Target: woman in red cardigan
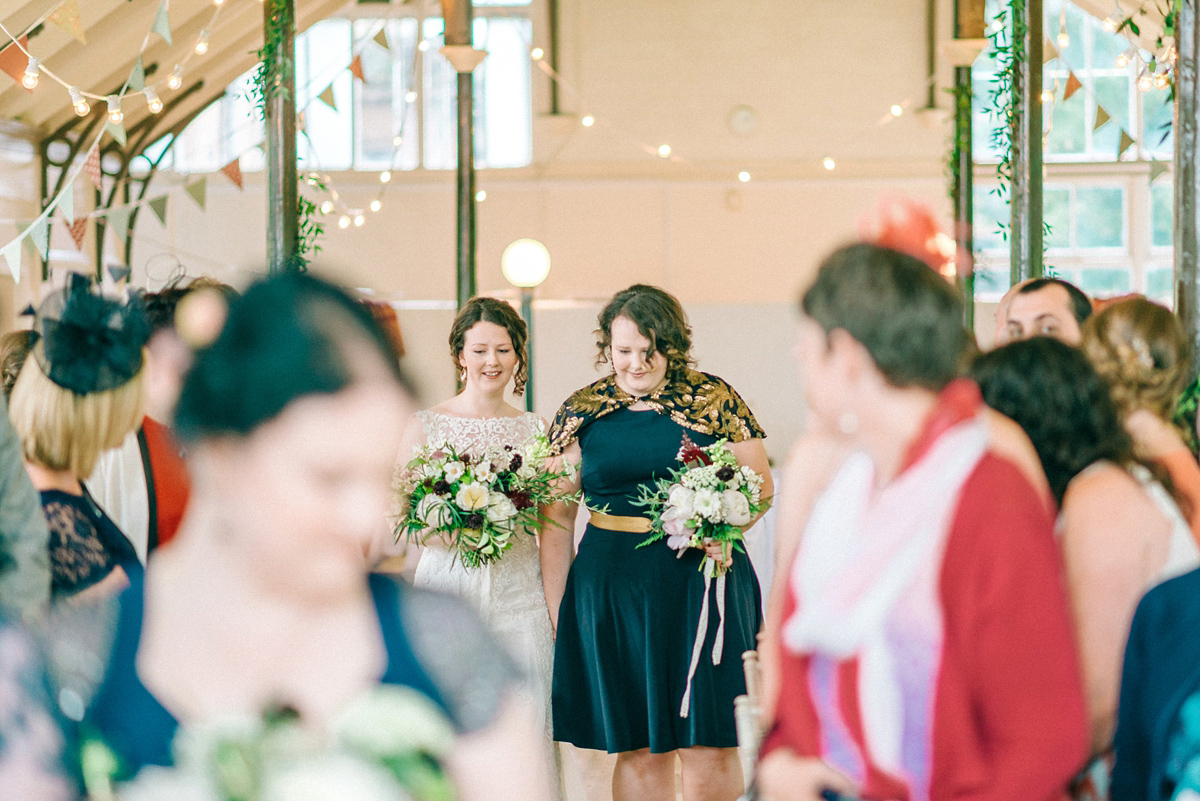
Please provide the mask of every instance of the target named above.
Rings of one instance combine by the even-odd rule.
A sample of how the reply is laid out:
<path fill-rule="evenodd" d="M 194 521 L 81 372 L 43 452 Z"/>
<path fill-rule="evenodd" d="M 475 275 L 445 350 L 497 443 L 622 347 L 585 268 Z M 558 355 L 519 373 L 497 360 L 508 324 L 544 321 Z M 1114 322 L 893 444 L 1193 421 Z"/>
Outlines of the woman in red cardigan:
<path fill-rule="evenodd" d="M 1060 797 L 1087 754 L 1087 725 L 1077 655 L 1049 507 L 1021 469 L 994 448 L 978 390 L 971 382 L 954 380 L 968 343 L 958 293 L 920 259 L 874 245 L 853 245 L 831 255 L 803 299 L 799 349 L 809 406 L 841 447 L 811 501 L 798 554 L 781 576 L 787 595 L 772 626 L 780 689 L 759 772 L 759 786 L 765 798 L 812 801 L 828 791 L 875 801 L 918 801 L 950 799 L 1049 801 Z"/>

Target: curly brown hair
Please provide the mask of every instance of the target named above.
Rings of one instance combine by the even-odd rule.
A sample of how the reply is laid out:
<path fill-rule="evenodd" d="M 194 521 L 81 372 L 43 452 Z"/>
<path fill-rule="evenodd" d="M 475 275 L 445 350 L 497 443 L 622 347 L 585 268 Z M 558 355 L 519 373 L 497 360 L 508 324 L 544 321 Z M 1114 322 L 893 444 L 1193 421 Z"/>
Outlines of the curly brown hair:
<path fill-rule="evenodd" d="M 618 293 L 607 303 L 598 316 L 597 342 L 598 354 L 596 361 L 597 366 L 609 362 L 612 337 L 612 323 L 618 317 L 625 317 L 637 325 L 640 334 L 650 340 L 652 352 L 658 352 L 666 358 L 668 375 L 676 374 L 686 369 L 694 363 L 690 355 L 692 330 L 681 304 L 674 296 L 662 289 L 651 285 L 636 284 Z"/>
<path fill-rule="evenodd" d="M 1139 409 L 1147 410 L 1164 420 L 1170 421 L 1187 380 L 1188 358 L 1187 338 L 1178 320 L 1170 310 L 1141 296 L 1132 296 L 1115 302 L 1088 318 L 1083 327 L 1082 349 L 1097 371 L 1110 387 L 1115 402 L 1122 418 Z"/>
<path fill-rule="evenodd" d="M 523 394 L 528 378 L 527 349 L 528 334 L 525 322 L 513 307 L 507 302 L 490 297 L 478 296 L 469 300 L 461 309 L 453 322 L 448 340 L 455 370 L 461 369 L 460 358 L 465 345 L 465 334 L 478 322 L 487 322 L 503 327 L 508 334 L 517 357 L 517 366 L 514 372 L 514 394 L 519 396 Z"/>

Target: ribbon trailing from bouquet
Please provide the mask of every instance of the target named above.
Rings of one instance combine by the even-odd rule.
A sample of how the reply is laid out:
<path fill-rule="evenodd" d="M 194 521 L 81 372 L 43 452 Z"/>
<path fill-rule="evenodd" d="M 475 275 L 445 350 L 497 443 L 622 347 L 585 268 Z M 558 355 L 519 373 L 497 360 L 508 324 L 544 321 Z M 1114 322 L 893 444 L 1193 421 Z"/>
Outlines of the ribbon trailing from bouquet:
<path fill-rule="evenodd" d="M 710 557 L 706 557 L 704 575 L 705 587 L 703 600 L 684 693 L 679 714 L 681 718 L 688 718 L 690 713 L 690 703 L 693 681 L 707 635 L 709 616 L 709 595 L 713 584 L 716 562 Z M 712 654 L 712 664 L 716 666 L 721 663 L 723 652 L 724 634 L 726 573 L 722 571 L 716 578 L 716 604 L 719 620 L 714 639 Z"/>

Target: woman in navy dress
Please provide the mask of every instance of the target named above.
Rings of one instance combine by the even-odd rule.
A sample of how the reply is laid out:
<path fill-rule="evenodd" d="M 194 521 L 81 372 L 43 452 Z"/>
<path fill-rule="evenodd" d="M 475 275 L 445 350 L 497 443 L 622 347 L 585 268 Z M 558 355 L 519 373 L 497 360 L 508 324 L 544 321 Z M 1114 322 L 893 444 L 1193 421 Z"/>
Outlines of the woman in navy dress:
<path fill-rule="evenodd" d="M 572 564 L 574 505 L 562 504 L 550 508 L 542 536 L 543 577 L 556 637 L 552 703 L 555 738 L 582 748 L 618 754 L 613 780 L 613 801 L 675 799 L 675 754 L 682 760 L 683 796 L 686 801 L 731 801 L 742 793 L 742 778 L 736 754 L 734 697 L 745 692 L 741 653 L 754 647 L 761 620 L 760 591 L 753 567 L 743 554 L 724 554 L 714 545 L 709 554 L 730 564 L 725 580 L 708 587 L 699 568 L 708 554 L 695 548 L 676 553 L 662 540 L 642 548 L 650 523 L 636 503 L 640 490 L 680 466 L 676 458 L 686 438 L 703 447 L 726 438 L 740 461 L 764 476 L 763 498 L 770 498 L 772 489 L 762 430 L 739 395 L 721 379 L 690 368 L 690 329 L 678 300 L 659 288 L 637 285 L 617 294 L 599 315 L 599 360 L 611 363 L 614 373 L 574 393 L 559 411 L 551 431 L 552 452 L 580 467 L 578 482 L 591 512 L 588 526 Z M 705 629 L 698 659 L 694 656 L 700 629 Z"/>
<path fill-rule="evenodd" d="M 176 430 L 188 444 L 194 491 L 177 539 L 157 556 L 153 568 L 123 594 L 109 670 L 83 721 L 83 730 L 114 752 L 112 782 L 131 780 L 145 766 L 173 767 L 175 734 L 235 716 L 252 718 L 270 708 L 291 707 L 311 730 L 324 731 L 352 699 L 379 685 L 407 685 L 440 706 L 461 735 L 449 754 L 447 769 L 463 801 L 546 799 L 544 767 L 537 757 L 538 722 L 515 694 L 517 671 L 478 620 L 452 599 L 412 590 L 380 575 L 368 576 L 367 550 L 386 520 L 394 462 L 411 405 L 402 387 L 394 351 L 365 308 L 340 290 L 306 274 L 284 274 L 259 282 L 233 303 L 215 343 L 200 352 L 184 383 L 176 414 Z"/>

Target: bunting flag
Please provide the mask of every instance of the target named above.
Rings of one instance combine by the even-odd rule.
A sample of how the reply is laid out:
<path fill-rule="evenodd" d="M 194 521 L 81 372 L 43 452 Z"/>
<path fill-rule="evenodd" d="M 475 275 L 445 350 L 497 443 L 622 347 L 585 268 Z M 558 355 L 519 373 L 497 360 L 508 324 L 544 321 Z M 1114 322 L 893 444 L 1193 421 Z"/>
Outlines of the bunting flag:
<path fill-rule="evenodd" d="M 108 223 L 116 238 L 118 246 L 123 246 L 127 237 L 129 221 L 131 211 L 130 206 L 116 209 L 110 209 L 106 216 Z"/>
<path fill-rule="evenodd" d="M 333 110 L 337 111 L 337 106 L 332 84 L 331 84 L 317 96 L 322 101 Z"/>
<path fill-rule="evenodd" d="M 37 248 L 28 235 L 29 231 L 30 223 L 24 222 L 17 222 L 16 226 L 19 232 L 18 240 L 32 259 L 39 259 L 39 254 Z"/>
<path fill-rule="evenodd" d="M 1074 72 L 1069 72 L 1069 73 L 1063 97 L 1063 101 L 1069 100 L 1076 92 L 1082 88 L 1082 84 Z"/>
<path fill-rule="evenodd" d="M 92 182 L 97 191 L 102 191 L 102 174 L 98 142 L 90 151 L 84 163 L 84 171 Z"/>
<path fill-rule="evenodd" d="M 359 81 L 366 83 L 363 71 L 361 56 L 356 55 L 350 63 L 349 70 Z"/>
<path fill-rule="evenodd" d="M 123 265 L 113 265 L 108 268 L 109 274 L 114 283 L 118 283 L 129 278 L 132 272 L 130 267 Z"/>
<path fill-rule="evenodd" d="M 83 28 L 77 0 L 65 0 L 60 6 L 47 17 L 48 21 L 70 34 L 81 44 L 86 44 L 86 39 Z"/>
<path fill-rule="evenodd" d="M 1169 170 L 1170 163 L 1151 159 L 1149 173 L 1149 180 L 1151 184 Z"/>
<path fill-rule="evenodd" d="M 126 132 L 122 124 L 108 122 L 105 127 L 105 131 L 110 134 L 117 143 L 124 146 L 127 141 Z"/>
<path fill-rule="evenodd" d="M 20 283 L 21 263 L 21 239 L 15 239 L 3 248 L 0 253 L 4 258 L 11 274 L 15 282 Z"/>
<path fill-rule="evenodd" d="M 1123 129 L 1121 131 L 1117 154 L 1118 161 L 1124 154 L 1136 141 Z"/>
<path fill-rule="evenodd" d="M 382 27 L 372 40 L 375 42 L 386 50 L 390 50 L 386 34 L 386 27 Z"/>
<path fill-rule="evenodd" d="M 26 54 L 27 44 L 27 36 L 22 36 L 15 42 L 11 42 L 0 51 L 0 70 L 9 75 L 15 82 L 20 83 L 28 63 L 29 58 Z M 26 90 L 31 92 L 34 90 Z"/>
<path fill-rule="evenodd" d="M 36 310 L 31 302 L 20 312 L 19 316 L 27 316 L 32 317 L 36 316 Z"/>
<path fill-rule="evenodd" d="M 206 177 L 201 177 L 185 185 L 185 190 L 192 198 L 202 210 L 206 210 Z"/>
<path fill-rule="evenodd" d="M 59 195 L 57 201 L 57 208 L 69 226 L 75 221 L 74 206 L 74 187 L 72 181 Z"/>
<path fill-rule="evenodd" d="M 88 219 L 87 217 L 81 217 L 73 222 L 63 220 L 78 251 L 82 250 L 84 238 L 86 234 Z"/>
<path fill-rule="evenodd" d="M 154 22 L 151 31 L 158 34 L 168 45 L 172 44 L 172 38 L 169 24 L 168 11 L 168 6 L 169 0 L 164 0 L 159 8 Z"/>
<path fill-rule="evenodd" d="M 1106 124 L 1111 118 L 1108 112 L 1101 106 L 1097 104 L 1095 119 L 1093 127 L 1093 131 L 1097 130 Z"/>
<path fill-rule="evenodd" d="M 164 194 L 158 197 L 151 199 L 148 204 L 155 215 L 159 220 L 161 224 L 166 225 L 166 216 L 168 196 Z"/>
<path fill-rule="evenodd" d="M 236 158 L 221 168 L 221 172 L 225 174 L 240 190 L 244 189 L 242 173 L 240 169 L 240 158 Z"/>
<path fill-rule="evenodd" d="M 1059 51 L 1056 46 L 1054 41 L 1050 39 L 1046 39 L 1043 46 L 1043 63 L 1047 63 L 1055 59 L 1059 56 Z"/>
<path fill-rule="evenodd" d="M 31 257 L 45 260 L 48 254 L 49 238 L 49 217 L 40 217 L 30 223 L 16 223 L 21 233 L 19 238 L 24 242 Z"/>
<path fill-rule="evenodd" d="M 139 92 L 145 89 L 145 79 L 146 75 L 143 62 L 143 58 L 140 54 L 127 81 L 129 90 Z"/>

